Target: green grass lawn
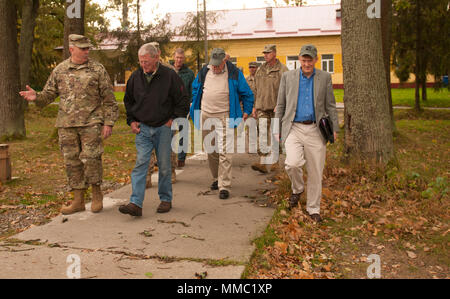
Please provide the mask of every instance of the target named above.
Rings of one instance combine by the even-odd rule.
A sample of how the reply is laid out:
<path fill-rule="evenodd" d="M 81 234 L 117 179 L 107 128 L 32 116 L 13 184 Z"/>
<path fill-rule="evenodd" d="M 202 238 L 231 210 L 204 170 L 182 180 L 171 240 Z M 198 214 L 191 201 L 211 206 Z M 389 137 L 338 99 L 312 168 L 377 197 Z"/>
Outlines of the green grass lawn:
<path fill-rule="evenodd" d="M 450 92 L 447 88 L 440 91 L 436 91 L 432 88 L 428 88 L 427 92 L 428 96 L 428 101 L 426 102 L 421 101 L 421 107 L 433 107 L 450 108 Z M 398 88 L 396 89 L 392 89 L 393 105 L 396 106 L 405 106 L 414 107 L 414 98 L 415 90 L 411 88 Z M 344 93 L 344 89 L 335 89 L 334 94 L 337 102 L 343 102 Z M 118 102 L 123 102 L 124 92 L 115 92 L 115 97 Z"/>
<path fill-rule="evenodd" d="M 425 102 L 421 100 L 421 107 L 433 107 L 450 108 L 450 92 L 447 88 L 436 92 L 432 87 L 427 89 L 428 100 Z M 392 90 L 392 97 L 394 106 L 405 106 L 414 107 L 415 99 L 415 90 L 412 88 L 397 88 Z M 344 89 L 335 89 L 334 91 L 335 97 L 337 102 L 343 102 L 344 93 Z"/>

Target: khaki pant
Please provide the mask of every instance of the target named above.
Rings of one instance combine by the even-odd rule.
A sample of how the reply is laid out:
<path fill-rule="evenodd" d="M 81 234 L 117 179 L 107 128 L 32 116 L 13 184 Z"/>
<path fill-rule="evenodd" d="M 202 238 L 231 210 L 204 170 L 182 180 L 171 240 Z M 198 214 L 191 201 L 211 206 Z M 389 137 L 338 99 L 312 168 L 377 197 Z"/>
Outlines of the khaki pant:
<path fill-rule="evenodd" d="M 307 187 L 307 205 L 306 209 L 309 214 L 320 214 L 320 204 L 322 189 L 322 177 L 326 154 L 326 145 L 322 137 L 318 127 L 314 124 L 308 125 L 297 123 L 293 123 L 285 143 L 286 151 L 285 169 L 291 181 L 292 191 L 295 195 L 304 191 L 303 169 L 305 163 L 308 176 Z"/>
<path fill-rule="evenodd" d="M 231 172 L 232 160 L 232 156 L 233 148 L 230 149 L 230 140 L 225 138 L 227 129 L 229 124 L 227 120 L 229 116 L 229 112 L 212 114 L 202 111 L 202 134 L 205 150 L 207 153 L 209 167 L 214 180 L 218 180 L 218 184 L 219 190 L 225 190 L 230 191 L 231 187 L 231 180 L 232 176 Z M 209 118 L 214 118 L 220 121 L 222 125 L 222 130 L 218 130 L 213 126 L 209 129 L 205 129 L 205 121 Z M 212 150 L 205 147 L 209 144 L 214 146 L 215 151 L 211 153 L 208 151 Z M 228 152 L 227 149 L 227 141 L 228 143 Z M 233 131 L 233 137 L 234 135 L 234 129 Z"/>
<path fill-rule="evenodd" d="M 259 138 L 259 129 L 260 123 L 262 119 L 266 119 L 267 121 L 267 131 L 266 138 L 267 138 L 265 142 L 262 142 L 262 140 L 259 140 L 258 153 L 259 157 L 263 156 L 263 157 L 268 155 L 269 154 L 262 151 L 260 151 L 261 146 L 264 144 L 270 147 L 271 143 L 271 130 L 272 118 L 274 118 L 275 113 L 271 110 L 257 110 L 256 112 L 258 127 L 258 140 Z M 267 149 L 263 150 L 267 152 L 269 150 Z"/>

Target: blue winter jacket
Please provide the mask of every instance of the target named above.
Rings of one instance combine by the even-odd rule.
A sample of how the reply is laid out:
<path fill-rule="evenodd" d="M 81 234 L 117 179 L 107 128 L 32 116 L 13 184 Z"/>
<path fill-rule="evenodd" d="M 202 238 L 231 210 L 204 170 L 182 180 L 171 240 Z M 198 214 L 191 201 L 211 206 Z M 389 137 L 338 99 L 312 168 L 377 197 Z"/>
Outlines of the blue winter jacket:
<path fill-rule="evenodd" d="M 235 66 L 231 62 L 227 61 L 226 64 L 228 71 L 229 95 L 230 100 L 229 119 L 235 119 L 235 121 L 230 121 L 230 127 L 237 127 L 242 119 L 243 115 L 240 104 L 241 100 L 243 104 L 244 113 L 251 114 L 252 112 L 254 101 L 254 96 L 242 72 Z M 196 128 L 200 128 L 200 118 L 201 102 L 206 75 L 209 70 L 207 66 L 204 66 L 200 71 L 192 85 L 192 104 L 190 110 L 190 115 Z"/>

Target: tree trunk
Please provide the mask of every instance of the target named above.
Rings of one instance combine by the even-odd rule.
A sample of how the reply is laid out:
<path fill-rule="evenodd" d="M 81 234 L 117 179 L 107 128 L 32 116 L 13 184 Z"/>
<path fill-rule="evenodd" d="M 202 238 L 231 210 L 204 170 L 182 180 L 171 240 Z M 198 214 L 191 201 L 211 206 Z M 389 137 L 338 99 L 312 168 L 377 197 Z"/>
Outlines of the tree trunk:
<path fill-rule="evenodd" d="M 122 28 L 125 32 L 126 31 L 129 29 L 128 14 L 128 0 L 122 0 Z"/>
<path fill-rule="evenodd" d="M 425 75 L 422 79 L 421 86 L 422 84 L 422 101 L 426 102 L 427 100 L 427 88 L 426 84 L 427 84 L 426 80 L 426 76 Z"/>
<path fill-rule="evenodd" d="M 390 112 L 393 131 L 396 131 L 395 121 L 394 119 L 392 98 L 391 85 L 391 69 L 390 71 L 391 63 L 391 59 L 392 37 L 391 31 L 392 27 L 392 0 L 382 0 L 381 5 L 381 18 L 383 21 L 381 22 L 382 38 L 383 57 L 386 76 L 386 83 L 388 92 L 388 96 Z"/>
<path fill-rule="evenodd" d="M 415 76 L 416 76 L 415 83 L 415 109 L 418 113 L 420 110 L 420 93 L 421 73 L 422 66 L 421 63 L 421 44 L 422 40 L 421 35 L 420 8 L 421 10 L 420 1 L 422 0 L 416 0 L 415 12 L 416 14 L 416 55 Z"/>
<path fill-rule="evenodd" d="M 420 103 L 420 81 L 419 76 L 417 70 L 415 75 L 416 76 L 415 83 L 415 107 L 414 107 L 417 112 L 418 112 L 421 110 Z M 416 58 L 416 64 L 417 62 L 417 56 Z M 417 69 L 417 67 L 415 68 Z"/>
<path fill-rule="evenodd" d="M 140 48 L 143 42 L 142 41 L 140 29 L 140 0 L 137 0 L 137 26 L 138 42 L 138 48 Z"/>
<path fill-rule="evenodd" d="M 344 97 L 345 109 L 344 113 L 345 121 L 345 136 L 344 140 L 345 152 L 351 160 L 373 162 L 384 165 L 394 158 L 392 124 L 389 106 L 388 93 L 386 86 L 386 75 L 383 58 L 381 28 L 380 19 L 370 19 L 367 15 L 367 1 L 353 0 L 343 0 L 341 4 L 342 8 L 342 45 L 343 61 Z"/>
<path fill-rule="evenodd" d="M 84 35 L 85 30 L 84 29 L 85 2 L 85 0 L 73 0 L 73 3 L 66 2 L 65 16 L 64 23 L 64 59 L 67 59 L 70 55 L 68 38 L 70 34 L 77 34 Z M 79 5 L 80 6 L 75 9 L 79 9 L 80 15 L 78 16 L 68 16 L 68 8 L 74 5 Z"/>
<path fill-rule="evenodd" d="M 30 73 L 32 57 L 32 52 L 34 40 L 34 30 L 36 23 L 36 19 L 38 12 L 39 4 L 39 0 L 32 0 L 28 1 L 24 1 L 22 8 L 22 24 L 20 34 L 19 56 L 20 68 L 20 86 L 21 90 L 25 90 L 25 86 L 30 83 Z M 26 106 L 28 102 L 25 100 L 23 100 Z"/>
<path fill-rule="evenodd" d="M 13 1 L 3 0 L 0 3 L 0 35 L 2 38 L 2 43 L 0 43 L 0 74 L 0 129 L 0 140 L 25 137 L 25 129 L 23 103 L 18 93 L 20 88 L 19 65 L 16 22 L 17 24 L 16 8 Z"/>

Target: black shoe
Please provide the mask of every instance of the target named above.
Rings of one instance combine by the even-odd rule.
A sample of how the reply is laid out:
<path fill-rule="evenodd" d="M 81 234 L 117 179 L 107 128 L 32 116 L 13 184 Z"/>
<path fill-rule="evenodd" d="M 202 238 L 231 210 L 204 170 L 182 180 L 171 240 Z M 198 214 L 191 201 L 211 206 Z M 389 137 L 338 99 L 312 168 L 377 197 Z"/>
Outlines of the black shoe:
<path fill-rule="evenodd" d="M 141 208 L 136 205 L 132 203 L 130 203 L 126 205 L 122 205 L 119 207 L 119 211 L 124 214 L 128 214 L 132 216 L 142 216 L 142 208 Z"/>
<path fill-rule="evenodd" d="M 229 197 L 229 191 L 225 190 L 221 190 L 219 194 L 219 198 L 222 199 L 228 199 Z"/>
<path fill-rule="evenodd" d="M 218 190 L 219 189 L 218 186 L 218 181 L 214 181 L 211 186 L 210 185 L 211 190 Z"/>
<path fill-rule="evenodd" d="M 301 193 L 295 194 L 291 194 L 291 195 L 288 202 L 289 204 L 289 209 L 292 209 L 298 206 L 298 204 L 300 197 L 303 192 Z"/>
<path fill-rule="evenodd" d="M 310 216 L 313 221 L 317 223 L 322 222 L 322 219 L 319 214 L 311 214 Z"/>

